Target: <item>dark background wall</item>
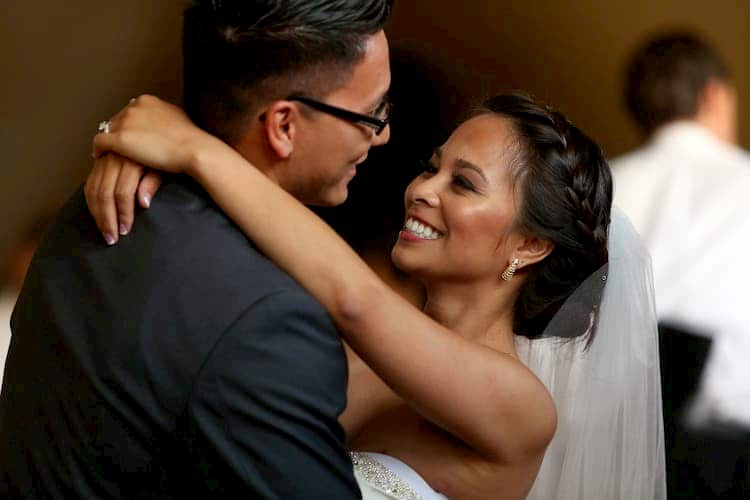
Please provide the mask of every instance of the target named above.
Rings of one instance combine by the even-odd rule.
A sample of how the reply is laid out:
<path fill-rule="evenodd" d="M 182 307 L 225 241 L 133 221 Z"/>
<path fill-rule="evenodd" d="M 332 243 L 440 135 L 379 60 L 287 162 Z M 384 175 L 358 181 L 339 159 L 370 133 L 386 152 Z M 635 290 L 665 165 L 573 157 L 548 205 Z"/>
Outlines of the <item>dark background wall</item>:
<path fill-rule="evenodd" d="M 644 36 L 659 29 L 676 26 L 693 28 L 713 42 L 729 61 L 741 94 L 741 145 L 750 147 L 750 72 L 747 48 L 750 44 L 750 2 L 737 0 L 627 0 L 513 1 L 492 0 L 399 0 L 389 32 L 395 55 L 394 92 L 400 93 L 398 113 L 402 117 L 394 123 L 395 149 L 381 156 L 393 168 L 391 182 L 378 181 L 397 192 L 402 191 L 413 158 L 404 158 L 404 168 L 397 164 L 400 152 L 413 144 L 420 154 L 448 129 L 468 103 L 503 89 L 523 88 L 559 107 L 615 156 L 636 145 L 639 138 L 620 105 L 620 75 L 626 55 Z M 3 156 L 0 190 L 0 211 L 3 215 L 0 233 L 0 262 L 4 262 L 13 242 L 38 214 L 60 205 L 90 169 L 90 140 L 99 121 L 107 118 L 134 96 L 148 91 L 177 102 L 180 94 L 180 29 L 183 0 L 130 0 L 116 3 L 87 0 L 72 2 L 10 0 L 4 3 L 0 20 L 0 99 L 0 150 Z M 372 206 L 374 198 L 369 197 L 365 209 L 375 213 L 383 207 Z"/>

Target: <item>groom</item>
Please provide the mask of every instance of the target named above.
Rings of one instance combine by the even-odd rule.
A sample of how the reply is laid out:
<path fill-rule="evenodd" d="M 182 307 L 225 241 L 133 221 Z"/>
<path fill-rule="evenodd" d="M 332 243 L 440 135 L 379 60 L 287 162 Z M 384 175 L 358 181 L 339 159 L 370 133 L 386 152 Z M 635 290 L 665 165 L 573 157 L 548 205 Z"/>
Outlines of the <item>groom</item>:
<path fill-rule="evenodd" d="M 130 236 L 111 248 L 103 243 L 79 190 L 61 211 L 34 259 L 12 319 L 13 334 L 0 401 L 0 497 L 42 497 L 160 497 L 329 498 L 359 498 L 338 417 L 345 406 L 347 367 L 339 338 L 323 308 L 291 279 L 257 251 L 197 185 L 183 177 L 170 179 Z M 184 14 L 185 108 L 193 120 L 234 147 L 282 187 L 307 204 L 338 205 L 347 198 L 347 184 L 371 147 L 384 144 L 389 137 L 386 95 L 390 82 L 387 42 L 382 27 L 391 10 L 391 0 L 238 0 L 193 3 Z"/>

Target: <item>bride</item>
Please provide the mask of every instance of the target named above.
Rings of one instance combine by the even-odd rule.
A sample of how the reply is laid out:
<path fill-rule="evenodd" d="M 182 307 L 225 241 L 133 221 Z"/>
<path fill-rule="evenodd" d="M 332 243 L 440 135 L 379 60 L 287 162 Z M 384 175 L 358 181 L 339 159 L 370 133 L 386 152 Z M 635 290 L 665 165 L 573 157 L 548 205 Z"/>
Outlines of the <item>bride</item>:
<path fill-rule="evenodd" d="M 113 152 L 162 171 L 192 175 L 261 250 L 294 277 L 327 308 L 350 349 L 349 405 L 341 417 L 364 498 L 500 498 L 641 499 L 665 497 L 660 391 L 649 261 L 627 221 L 616 215 L 610 230 L 611 175 L 599 147 L 558 113 L 520 94 L 492 97 L 437 150 L 405 193 L 406 218 L 391 257 L 396 265 L 425 284 L 426 298 L 422 313 L 383 283 L 329 227 L 225 144 L 194 126 L 180 109 L 149 96 L 138 98 L 112 120 L 110 132 L 96 135 L 94 146 L 97 161 L 86 186 L 87 199 L 102 231 L 115 224 L 96 187 L 115 170 L 141 168 L 103 153 Z"/>

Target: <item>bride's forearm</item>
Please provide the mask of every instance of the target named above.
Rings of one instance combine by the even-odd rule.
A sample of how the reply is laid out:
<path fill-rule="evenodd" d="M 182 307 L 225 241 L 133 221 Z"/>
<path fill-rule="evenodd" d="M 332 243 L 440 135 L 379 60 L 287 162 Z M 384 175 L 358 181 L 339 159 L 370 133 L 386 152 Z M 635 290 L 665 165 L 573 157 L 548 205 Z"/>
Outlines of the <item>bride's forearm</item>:
<path fill-rule="evenodd" d="M 485 347 L 462 338 L 432 320 L 387 286 L 329 226 L 298 201 L 249 164 L 235 151 L 224 146 L 196 155 L 189 172 L 262 251 L 297 280 L 327 309 L 349 344 L 378 375 L 402 397 L 427 418 L 463 440 L 479 451 L 497 455 L 499 444 L 506 442 L 508 427 L 498 422 L 512 422 L 511 410 L 524 390 L 516 383 L 518 364 Z"/>
<path fill-rule="evenodd" d="M 302 284 L 338 321 L 359 314 L 355 291 L 375 290 L 387 288 L 359 257 L 331 228 L 304 205 L 247 162 L 240 154 L 222 143 L 221 147 L 196 153 L 187 172 L 201 184 L 222 209 L 253 241 L 256 246 Z"/>

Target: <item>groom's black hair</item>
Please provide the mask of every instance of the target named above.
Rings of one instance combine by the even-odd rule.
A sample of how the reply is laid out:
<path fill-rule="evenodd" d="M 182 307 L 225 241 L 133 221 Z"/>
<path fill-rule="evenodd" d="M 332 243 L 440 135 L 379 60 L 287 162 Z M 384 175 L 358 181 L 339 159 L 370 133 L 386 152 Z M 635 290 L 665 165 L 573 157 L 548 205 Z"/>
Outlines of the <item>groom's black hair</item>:
<path fill-rule="evenodd" d="M 367 38 L 382 29 L 392 10 L 393 0 L 202 0 L 193 2 L 185 11 L 183 33 L 184 81 L 184 106 L 187 113 L 199 126 L 233 145 L 262 105 L 274 99 L 283 99 L 292 94 L 302 94 L 315 98 L 322 98 L 350 80 L 355 65 L 364 58 Z"/>

